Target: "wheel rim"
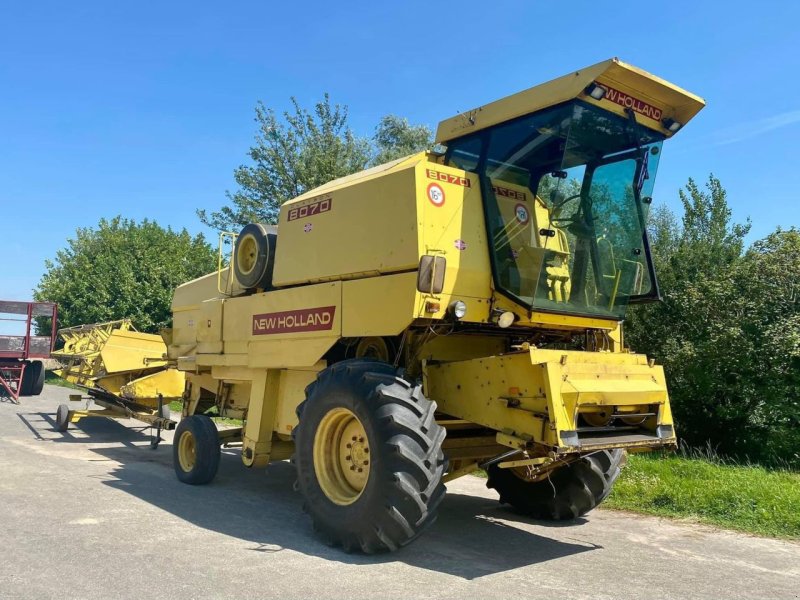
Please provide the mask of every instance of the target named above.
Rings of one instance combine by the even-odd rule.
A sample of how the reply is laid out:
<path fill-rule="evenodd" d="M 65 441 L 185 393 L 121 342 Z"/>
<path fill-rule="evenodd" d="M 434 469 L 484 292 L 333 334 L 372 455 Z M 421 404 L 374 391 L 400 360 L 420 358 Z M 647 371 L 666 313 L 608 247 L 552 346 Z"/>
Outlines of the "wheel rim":
<path fill-rule="evenodd" d="M 343 506 L 351 504 L 360 497 L 368 482 L 370 470 L 370 454 L 369 441 L 363 425 L 353 412 L 345 408 L 334 408 L 323 417 L 316 431 L 313 448 L 314 466 L 318 482 L 324 494 L 334 503 Z"/>
<path fill-rule="evenodd" d="M 385 362 L 389 362 L 389 350 L 385 340 L 379 337 L 368 337 L 362 339 L 359 343 L 356 350 L 356 358 L 373 358 Z"/>
<path fill-rule="evenodd" d="M 190 472 L 194 467 L 196 460 L 196 443 L 194 435 L 190 431 L 186 431 L 181 434 L 178 444 L 178 456 L 181 468 L 184 472 Z"/>
<path fill-rule="evenodd" d="M 604 427 L 609 425 L 613 421 L 612 411 L 604 408 L 596 412 L 586 412 L 581 414 L 589 426 L 596 427 Z"/>
<path fill-rule="evenodd" d="M 258 245 L 253 235 L 248 234 L 240 241 L 236 255 L 236 259 L 240 272 L 245 275 L 249 274 L 254 269 L 258 256 Z"/>

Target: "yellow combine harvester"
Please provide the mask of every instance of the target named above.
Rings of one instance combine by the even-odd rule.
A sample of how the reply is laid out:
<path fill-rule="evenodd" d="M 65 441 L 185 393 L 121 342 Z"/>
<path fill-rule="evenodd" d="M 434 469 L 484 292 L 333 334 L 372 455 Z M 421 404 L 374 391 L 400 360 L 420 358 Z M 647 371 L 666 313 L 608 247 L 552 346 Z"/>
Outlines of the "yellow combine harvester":
<path fill-rule="evenodd" d="M 164 403 L 181 397 L 185 387 L 185 375 L 175 369 L 167 369 L 166 345 L 161 336 L 136 331 L 129 319 L 60 329 L 59 334 L 63 342 L 63 347 L 51 355 L 62 364 L 54 373 L 69 382 L 86 389 L 89 397 L 101 410 L 72 410 L 64 404 L 59 407 L 56 419 L 56 430 L 65 432 L 70 423 L 75 423 L 86 417 L 134 418 L 160 428 L 173 429 L 176 424 L 169 419 L 169 412 Z M 80 401 L 83 397 L 75 394 L 70 400 Z"/>
<path fill-rule="evenodd" d="M 209 483 L 218 469 L 221 442 L 240 442 L 243 464 L 258 467 L 293 456 L 299 487 L 317 531 L 329 542 L 368 552 L 392 550 L 411 541 L 434 521 L 447 481 L 484 467 L 501 500 L 538 519 L 573 519 L 595 507 L 608 495 L 625 452 L 674 447 L 676 441 L 663 369 L 625 347 L 621 325 L 628 305 L 660 297 L 645 229 L 662 144 L 704 107 L 702 99 L 614 58 L 441 122 L 435 137 L 443 152 L 424 152 L 326 184 L 282 205 L 276 227 L 248 224 L 237 237 L 230 268 L 179 286 L 173 299 L 174 325 L 168 356 L 187 377 L 183 416 L 175 435 L 174 464 L 179 480 L 193 484 Z M 245 419 L 243 428 L 219 432 L 203 413 L 215 407 L 220 415 Z"/>

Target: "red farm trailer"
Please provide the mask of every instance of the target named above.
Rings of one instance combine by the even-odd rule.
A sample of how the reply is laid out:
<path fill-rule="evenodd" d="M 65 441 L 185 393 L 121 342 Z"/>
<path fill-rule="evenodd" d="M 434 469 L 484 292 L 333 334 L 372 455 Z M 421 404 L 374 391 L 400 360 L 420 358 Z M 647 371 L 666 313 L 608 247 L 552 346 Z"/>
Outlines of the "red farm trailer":
<path fill-rule="evenodd" d="M 45 372 L 42 360 L 49 358 L 55 341 L 57 322 L 57 304 L 48 302 L 0 301 L 0 325 L 5 326 L 0 332 L 7 328 L 15 334 L 11 335 L 0 334 L 0 396 L 4 393 L 16 402 L 20 396 L 32 396 L 40 394 L 43 388 Z M 50 317 L 50 336 L 31 335 L 35 317 Z"/>

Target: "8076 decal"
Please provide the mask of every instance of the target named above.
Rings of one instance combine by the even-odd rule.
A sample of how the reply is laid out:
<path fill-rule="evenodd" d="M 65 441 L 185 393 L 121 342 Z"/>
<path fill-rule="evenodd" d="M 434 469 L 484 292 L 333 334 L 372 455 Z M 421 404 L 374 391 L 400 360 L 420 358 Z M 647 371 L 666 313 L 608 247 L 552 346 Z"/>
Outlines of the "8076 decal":
<path fill-rule="evenodd" d="M 328 196 L 313 199 L 311 203 L 289 209 L 287 217 L 287 221 L 297 220 L 295 219 L 310 217 L 325 212 L 330 211 L 332 207 L 332 197 Z"/>

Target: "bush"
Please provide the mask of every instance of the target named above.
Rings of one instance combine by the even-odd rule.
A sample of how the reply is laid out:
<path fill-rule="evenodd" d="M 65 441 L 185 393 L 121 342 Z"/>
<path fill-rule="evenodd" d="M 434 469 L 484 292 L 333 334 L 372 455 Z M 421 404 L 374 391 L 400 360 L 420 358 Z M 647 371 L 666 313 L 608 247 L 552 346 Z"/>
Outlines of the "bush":
<path fill-rule="evenodd" d="M 96 229 L 82 228 L 77 230 L 75 238 L 68 240 L 67 247 L 57 252 L 55 260 L 46 262 L 46 270 L 34 293 L 35 300 L 52 301 L 59 303 L 59 319 L 61 327 L 130 318 L 140 331 L 155 332 L 171 322 L 171 302 L 174 289 L 180 284 L 215 270 L 217 261 L 215 252 L 200 234 L 193 237 L 185 230 L 176 232 L 147 219 L 140 223 L 118 217 L 109 221 L 102 219 Z"/>
<path fill-rule="evenodd" d="M 723 454 L 769 463 L 790 464 L 800 468 L 800 406 L 797 401 L 800 379 L 800 232 L 779 230 L 744 251 L 744 238 L 750 226 L 732 224 L 724 189 L 712 175 L 704 193 L 691 181 L 681 196 L 685 214 L 680 222 L 664 208 L 653 216 L 652 227 L 655 259 L 664 302 L 633 308 L 626 328 L 628 342 L 636 351 L 647 353 L 665 366 L 679 435 L 692 446 L 710 444 Z"/>

